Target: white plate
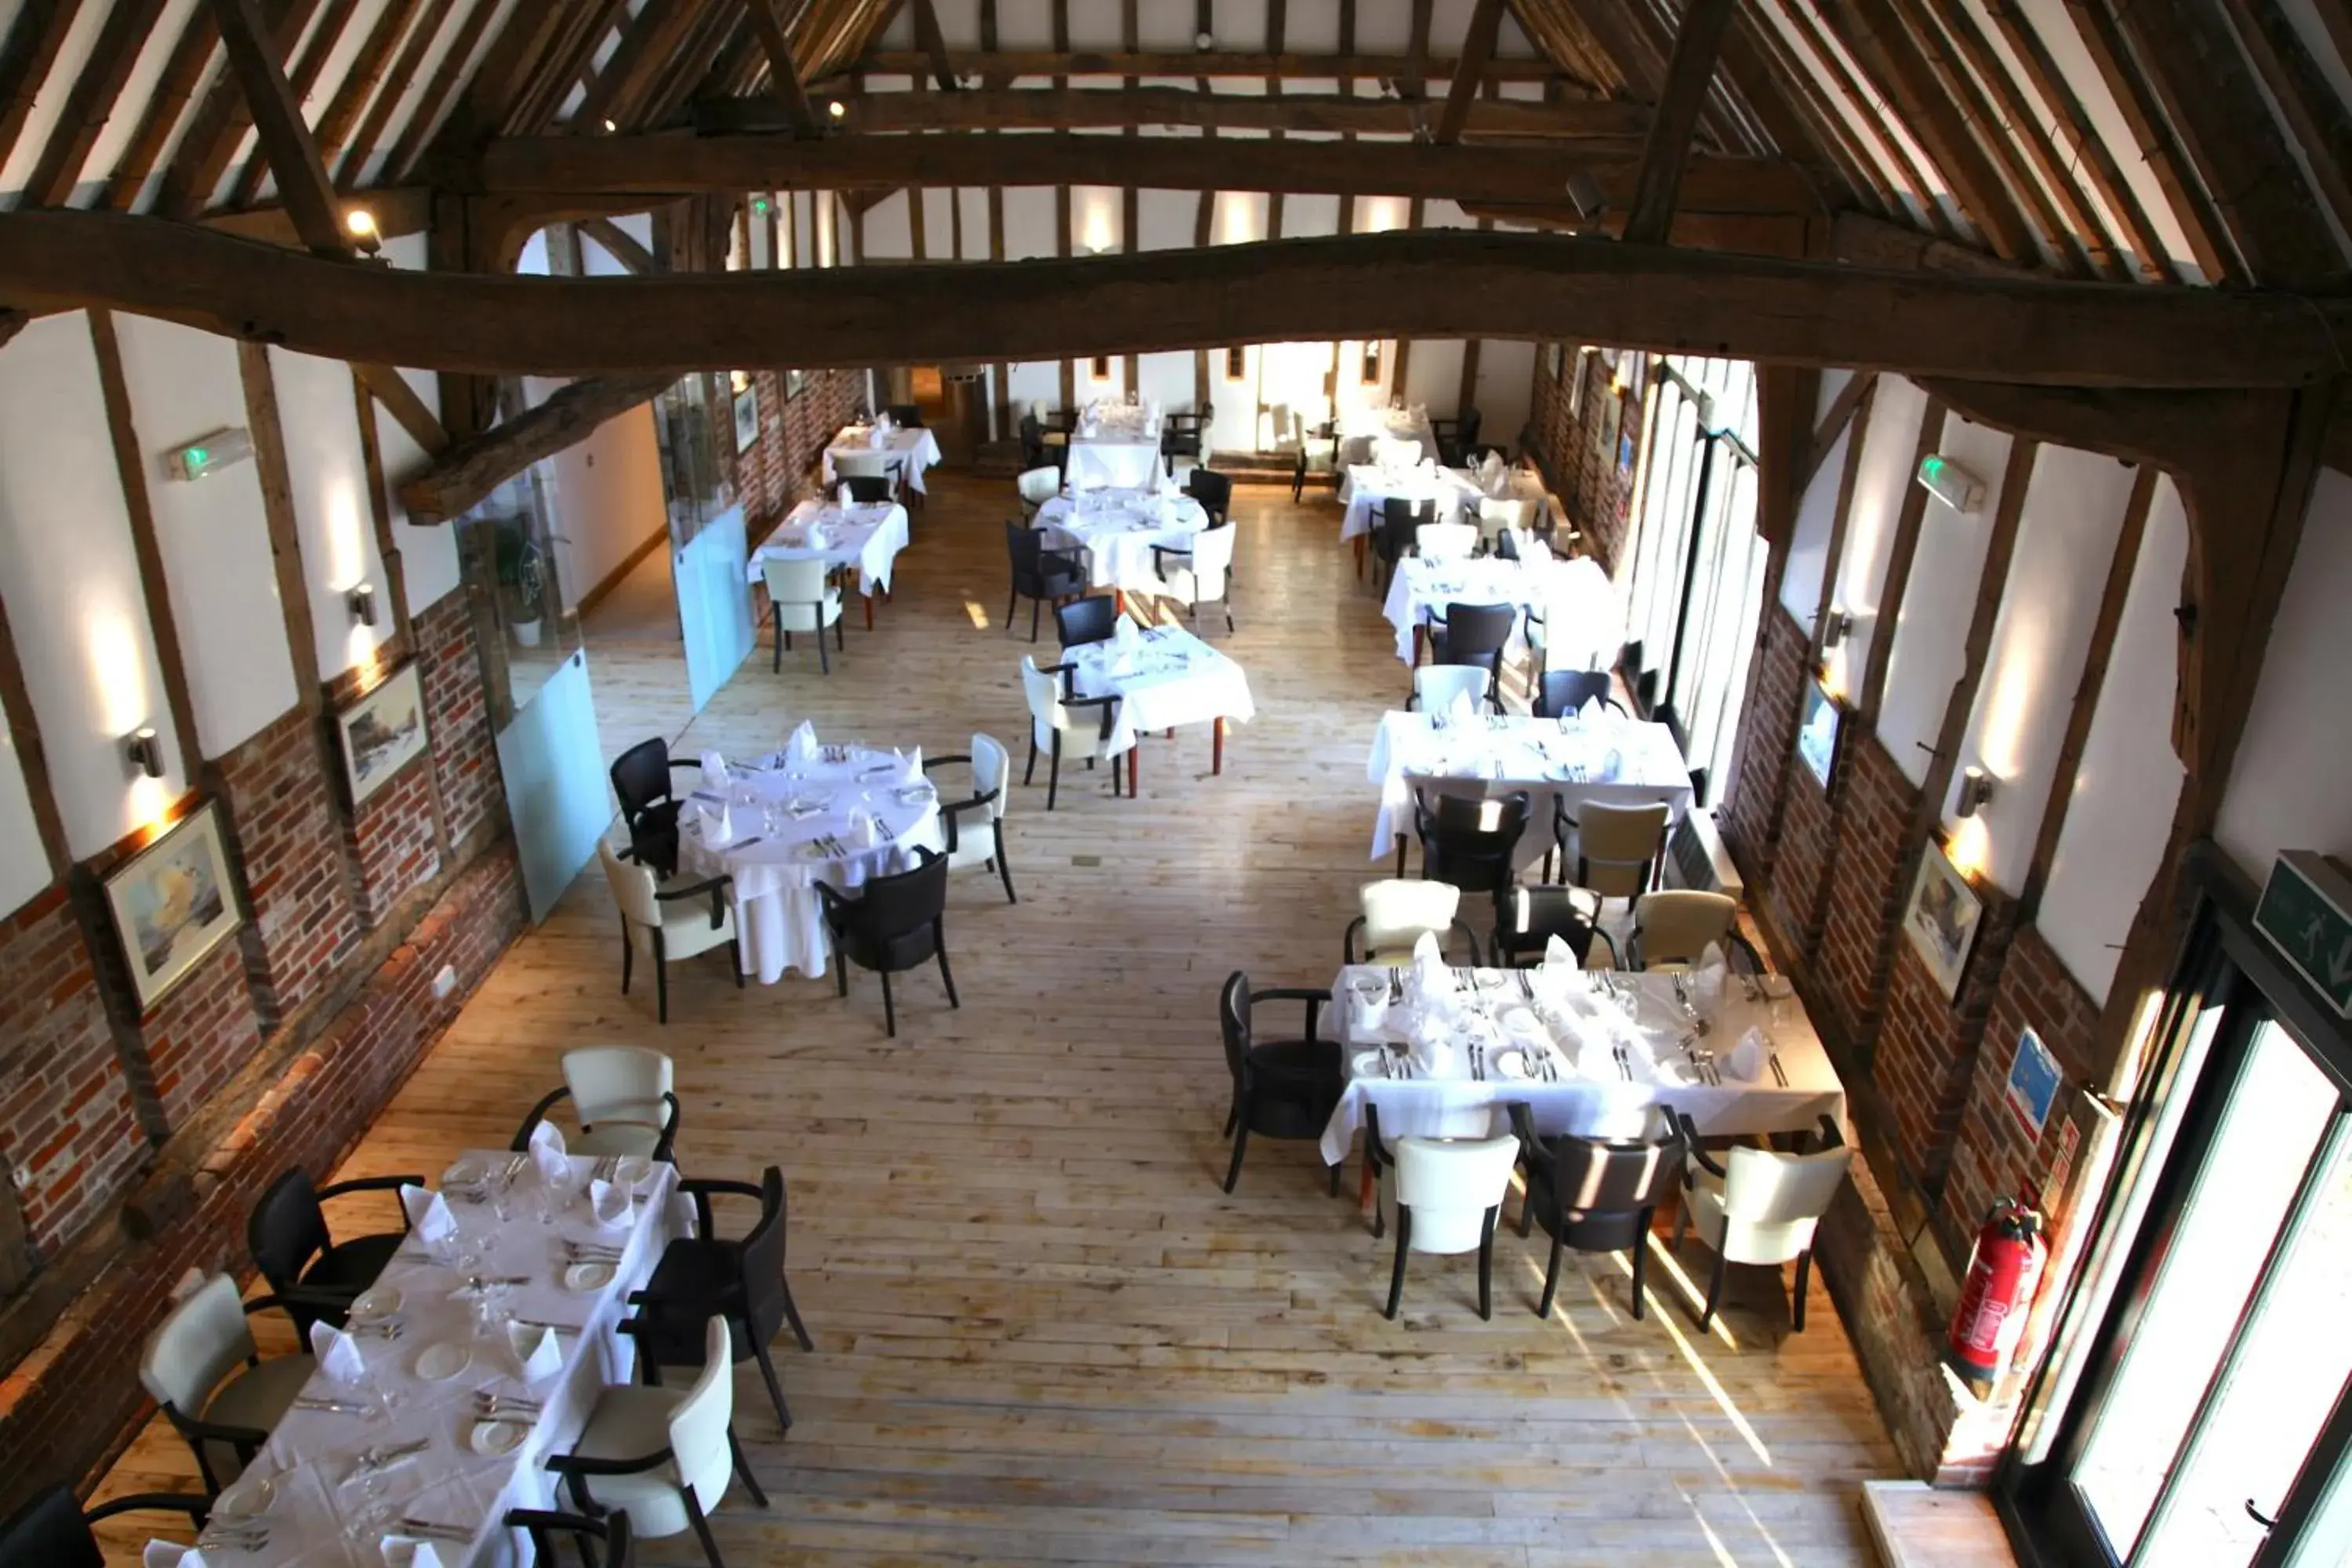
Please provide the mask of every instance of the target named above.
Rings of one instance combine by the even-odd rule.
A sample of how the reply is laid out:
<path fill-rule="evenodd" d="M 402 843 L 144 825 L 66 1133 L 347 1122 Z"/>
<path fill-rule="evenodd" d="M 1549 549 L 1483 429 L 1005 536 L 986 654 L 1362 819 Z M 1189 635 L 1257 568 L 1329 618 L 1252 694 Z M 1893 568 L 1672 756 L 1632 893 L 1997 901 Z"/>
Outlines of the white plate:
<path fill-rule="evenodd" d="M 403 1300 L 401 1291 L 394 1287 L 379 1285 L 365 1291 L 353 1300 L 349 1314 L 352 1318 L 362 1320 L 386 1316 L 397 1310 Z"/>
<path fill-rule="evenodd" d="M 1503 1029 L 1513 1035 L 1537 1035 L 1542 1032 L 1541 1022 L 1531 1009 L 1525 1007 L 1512 1007 L 1504 1011 L 1498 1020 Z"/>
<path fill-rule="evenodd" d="M 1381 1058 L 1384 1053 L 1378 1050 L 1360 1052 L 1354 1057 L 1351 1064 L 1354 1076 L 1360 1078 L 1382 1077 Z"/>
<path fill-rule="evenodd" d="M 1526 1057 L 1519 1050 L 1499 1052 L 1495 1058 L 1493 1064 L 1496 1072 L 1502 1078 L 1512 1079 L 1526 1079 L 1531 1076 Z"/>
<path fill-rule="evenodd" d="M 564 1270 L 562 1280 L 566 1289 L 573 1291 L 587 1292 L 600 1289 L 614 1279 L 615 1271 L 614 1265 L 600 1262 L 574 1263 Z"/>
<path fill-rule="evenodd" d="M 211 1508 L 213 1518 L 241 1519 L 266 1514 L 275 1497 L 275 1483 L 269 1476 L 249 1470 L 217 1496 Z"/>
<path fill-rule="evenodd" d="M 485 1421 L 475 1424 L 468 1442 L 475 1452 L 488 1456 L 498 1456 L 509 1453 L 520 1445 L 527 1435 L 528 1429 L 520 1423 L 499 1421 Z"/>
<path fill-rule="evenodd" d="M 463 1344 L 437 1343 L 426 1347 L 418 1356 L 415 1364 L 415 1374 L 424 1381 L 434 1383 L 443 1382 L 463 1372 L 471 1361 L 470 1348 Z"/>

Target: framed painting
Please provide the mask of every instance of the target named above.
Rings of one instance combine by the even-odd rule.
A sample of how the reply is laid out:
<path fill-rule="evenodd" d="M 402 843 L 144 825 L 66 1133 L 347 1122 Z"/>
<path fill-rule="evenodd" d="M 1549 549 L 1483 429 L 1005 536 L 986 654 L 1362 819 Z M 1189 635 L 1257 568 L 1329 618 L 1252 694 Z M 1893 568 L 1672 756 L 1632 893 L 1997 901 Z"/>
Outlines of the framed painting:
<path fill-rule="evenodd" d="M 1562 381 L 1565 358 L 1563 345 L 1558 342 L 1547 343 L 1545 352 L 1547 374 L 1549 380 L 1556 384 Z"/>
<path fill-rule="evenodd" d="M 1931 839 L 1924 847 L 1906 908 L 1905 925 L 1909 939 L 1948 999 L 1955 995 L 1975 938 L 1981 913 L 1981 902 L 1939 844 Z"/>
<path fill-rule="evenodd" d="M 350 798 L 356 808 L 426 749 L 427 736 L 418 668 L 412 660 L 336 716 Z"/>
<path fill-rule="evenodd" d="M 758 435 L 758 414 L 756 391 L 748 387 L 734 395 L 732 402 L 735 449 L 739 453 L 748 450 L 756 441 Z"/>
<path fill-rule="evenodd" d="M 806 385 L 807 373 L 801 370 L 787 369 L 783 373 L 784 395 L 788 400 L 800 395 Z"/>
<path fill-rule="evenodd" d="M 1808 681 L 1803 693 L 1804 708 L 1796 744 L 1800 755 L 1819 784 L 1827 788 L 1835 761 L 1837 744 L 1842 724 L 1842 710 L 1818 679 Z"/>
<path fill-rule="evenodd" d="M 117 868 L 104 881 L 105 898 L 142 1012 L 154 1004 L 243 923 L 243 911 L 233 884 L 215 806 L 208 802 L 173 826 L 161 838 Z"/>

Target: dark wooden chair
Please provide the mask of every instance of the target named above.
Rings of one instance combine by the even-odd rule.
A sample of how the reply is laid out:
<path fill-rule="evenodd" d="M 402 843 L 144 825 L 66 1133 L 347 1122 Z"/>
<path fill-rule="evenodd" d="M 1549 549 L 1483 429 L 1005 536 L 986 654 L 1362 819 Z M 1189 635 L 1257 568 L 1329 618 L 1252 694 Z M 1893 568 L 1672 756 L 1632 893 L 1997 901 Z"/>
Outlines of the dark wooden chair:
<path fill-rule="evenodd" d="M 1376 586 L 1385 592 L 1398 562 L 1412 552 L 1418 529 L 1423 524 L 1436 521 L 1434 500 L 1415 500 L 1402 497 L 1384 497 L 1380 521 L 1373 533 L 1372 551 L 1381 569 L 1376 575 Z"/>
<path fill-rule="evenodd" d="M 1537 1134 L 1528 1103 L 1512 1102 L 1507 1110 L 1518 1140 L 1526 1185 L 1518 1231 L 1526 1237 L 1535 1223 L 1552 1239 L 1538 1317 L 1549 1317 L 1554 1301 L 1563 1248 L 1590 1253 L 1632 1252 L 1631 1313 L 1637 1321 L 1644 1315 L 1643 1287 L 1648 1237 L 1656 1210 L 1682 1178 L 1686 1146 L 1673 1108 L 1659 1105 L 1665 1130 L 1658 1138 L 1613 1142 L 1570 1134 L 1545 1140 Z"/>
<path fill-rule="evenodd" d="M 1515 848 L 1526 827 L 1529 808 L 1529 792 L 1520 790 L 1495 797 L 1440 795 L 1433 800 L 1417 790 L 1413 803 L 1416 833 L 1423 846 L 1423 878 L 1450 883 L 1466 892 L 1501 893 L 1512 885 Z M 1399 875 L 1402 875 L 1402 847 L 1399 849 Z"/>
<path fill-rule="evenodd" d="M 888 474 L 879 475 L 844 475 L 842 481 L 848 492 L 851 503 L 860 505 L 877 505 L 889 502 L 893 498 L 893 479 Z"/>
<path fill-rule="evenodd" d="M 1172 479 L 1174 466 L 1179 458 L 1189 458 L 1197 463 L 1204 458 L 1206 428 L 1213 416 L 1213 405 L 1205 405 L 1199 412 L 1171 413 L 1163 419 L 1160 449 L 1167 474 Z"/>
<path fill-rule="evenodd" d="M 925 421 L 920 407 L 914 404 L 894 404 L 887 405 L 887 413 L 893 424 L 898 427 L 913 429 L 925 427 Z"/>
<path fill-rule="evenodd" d="M 1600 899 L 1593 895 L 1590 910 L 1580 905 L 1579 897 L 1585 889 L 1545 884 L 1516 884 L 1496 894 L 1496 920 L 1490 947 L 1498 967 L 1519 967 L 1541 961 L 1553 936 L 1561 937 L 1580 965 L 1588 964 L 1596 941 L 1607 950 L 1612 968 L 1621 966 L 1613 939 L 1598 924 Z"/>
<path fill-rule="evenodd" d="M 1627 711 L 1612 694 L 1612 679 L 1608 670 L 1559 670 L 1543 672 L 1533 694 L 1532 711 L 1537 718 L 1557 719 L 1580 711 L 1586 701 L 1597 701 L 1624 716 Z"/>
<path fill-rule="evenodd" d="M 1224 1131 L 1235 1140 L 1223 1191 L 1234 1191 L 1250 1134 L 1282 1140 L 1318 1141 L 1343 1090 L 1339 1044 L 1318 1036 L 1319 1010 L 1331 1000 L 1328 990 L 1298 988 L 1251 989 L 1244 971 L 1231 973 L 1220 994 L 1220 1024 L 1226 1060 L 1233 1080 L 1233 1100 Z M 1269 1001 L 1298 1001 L 1305 1008 L 1304 1037 L 1259 1042 L 1253 1029 L 1253 1006 Z M 1338 1193 L 1339 1166 L 1329 1166 L 1330 1192 Z"/>
<path fill-rule="evenodd" d="M 1467 466 L 1477 445 L 1483 416 L 1476 407 L 1465 407 L 1455 419 L 1434 419 L 1431 421 L 1433 433 L 1438 447 L 1440 462 L 1445 466 L 1456 468 Z"/>
<path fill-rule="evenodd" d="M 838 994 L 848 994 L 848 966 L 853 963 L 879 974 L 886 1007 L 886 1033 L 895 1038 L 895 1005 L 889 976 L 937 961 L 951 1007 L 960 1007 L 942 933 L 949 865 L 945 857 L 929 848 L 917 849 L 918 866 L 904 872 L 869 879 L 854 900 L 823 880 L 816 883 L 825 921 L 835 941 Z"/>
<path fill-rule="evenodd" d="M 423 1175 L 404 1174 L 362 1178 L 319 1188 L 299 1165 L 283 1172 L 265 1191 L 247 1219 L 247 1242 L 254 1262 L 274 1294 L 285 1301 L 305 1340 L 315 1321 L 342 1326 L 351 1301 L 373 1284 L 404 1239 L 409 1226 L 396 1198 L 402 1185 L 425 1184 Z M 337 1243 L 331 1235 L 322 1206 L 327 1200 L 371 1191 L 392 1194 L 402 1221 L 400 1230 L 363 1234 Z"/>
<path fill-rule="evenodd" d="M 658 1385 L 667 1368 L 701 1365 L 709 1320 L 723 1316 L 729 1323 L 733 1362 L 756 1361 L 782 1427 L 789 1431 L 793 1421 L 768 1348 L 787 1321 L 803 1352 L 814 1348 L 793 1301 L 784 1272 L 787 1215 L 785 1186 L 780 1167 L 769 1166 L 758 1184 L 726 1179 L 688 1179 L 678 1186 L 695 1204 L 696 1231 L 668 1243 L 645 1288 L 626 1298 L 634 1314 L 619 1327 L 635 1340 L 646 1383 Z M 740 1239 L 722 1238 L 712 1223 L 711 1199 L 721 1194 L 752 1198 L 760 1204 L 759 1218 Z"/>
<path fill-rule="evenodd" d="M 554 1543 L 558 1538 L 571 1538 L 575 1554 L 585 1568 L 636 1568 L 633 1531 L 625 1510 L 614 1510 L 599 1518 L 562 1511 L 515 1509 L 508 1510 L 502 1521 L 508 1530 L 523 1530 L 532 1544 L 535 1562 L 554 1565 L 561 1561 Z M 595 1549 L 599 1543 L 604 1549 L 601 1560 Z"/>
<path fill-rule="evenodd" d="M 1212 527 L 1221 527 L 1229 522 L 1234 483 L 1231 477 L 1197 467 L 1188 478 L 1185 492 L 1200 504 L 1208 517 Z"/>
<path fill-rule="evenodd" d="M 0 1568 L 105 1568 L 105 1555 L 90 1526 L 102 1520 L 136 1510 L 183 1513 L 199 1529 L 208 1521 L 211 1500 L 195 1494 L 141 1493 L 115 1499 L 84 1511 L 67 1485 L 58 1482 L 40 1489 L 0 1524 Z"/>
<path fill-rule="evenodd" d="M 1030 597 L 1033 602 L 1031 642 L 1037 641 L 1042 606 L 1049 601 L 1056 604 L 1085 592 L 1088 583 L 1082 564 L 1072 552 L 1047 549 L 1043 532 L 1009 520 L 1004 523 L 1011 570 L 1011 589 L 1005 627 L 1010 631 L 1020 597 Z"/>
<path fill-rule="evenodd" d="M 664 878 L 676 874 L 677 853 L 677 817 L 683 802 L 675 791 L 671 775 L 677 769 L 692 770 L 699 778 L 699 763 L 670 757 L 665 740 L 657 736 L 633 745 L 611 764 L 610 776 L 634 856 Z"/>
<path fill-rule="evenodd" d="M 1517 622 L 1518 611 L 1512 604 L 1447 603 L 1443 625 L 1431 624 L 1427 630 L 1431 663 L 1481 664 L 1492 673 L 1499 692 L 1504 654 Z"/>
<path fill-rule="evenodd" d="M 1118 598 L 1111 595 L 1097 595 L 1081 597 L 1056 606 L 1055 615 L 1061 647 L 1066 651 L 1072 647 L 1110 640 L 1115 636 L 1121 611 Z"/>

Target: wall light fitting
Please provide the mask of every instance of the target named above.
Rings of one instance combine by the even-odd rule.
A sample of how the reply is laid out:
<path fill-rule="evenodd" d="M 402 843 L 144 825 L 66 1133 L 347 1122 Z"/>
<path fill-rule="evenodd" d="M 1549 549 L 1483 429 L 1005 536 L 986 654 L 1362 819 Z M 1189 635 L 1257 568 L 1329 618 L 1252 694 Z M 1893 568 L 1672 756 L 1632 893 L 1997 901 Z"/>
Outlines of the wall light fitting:
<path fill-rule="evenodd" d="M 123 743 L 126 760 L 141 775 L 149 778 L 163 778 L 164 772 L 162 751 L 157 731 L 151 726 L 142 726 L 125 738 Z"/>
<path fill-rule="evenodd" d="M 1822 623 L 1821 630 L 1822 647 L 1825 651 L 1841 646 L 1854 630 L 1854 617 L 1851 612 L 1841 608 L 1832 608 Z"/>
<path fill-rule="evenodd" d="M 836 121 L 844 120 L 847 113 L 845 103 L 838 100 L 829 101 L 827 111 L 831 118 Z"/>
<path fill-rule="evenodd" d="M 1956 815 L 1961 818 L 1971 817 L 1994 796 L 1996 785 L 1995 779 L 1981 767 L 1969 766 L 1964 769 L 1956 807 Z"/>
<path fill-rule="evenodd" d="M 379 232 L 376 219 L 371 210 L 364 206 L 355 205 L 346 210 L 344 221 L 347 232 L 356 239 L 366 240 L 373 238 Z"/>
<path fill-rule="evenodd" d="M 254 451 L 249 431 L 244 427 L 228 427 L 214 431 L 163 455 L 163 461 L 166 478 L 191 482 L 205 478 L 217 470 L 250 458 Z"/>
<path fill-rule="evenodd" d="M 351 588 L 346 596 L 346 602 L 351 614 L 355 622 L 363 626 L 373 627 L 377 625 L 378 616 L 375 590 L 372 583 L 362 582 Z"/>

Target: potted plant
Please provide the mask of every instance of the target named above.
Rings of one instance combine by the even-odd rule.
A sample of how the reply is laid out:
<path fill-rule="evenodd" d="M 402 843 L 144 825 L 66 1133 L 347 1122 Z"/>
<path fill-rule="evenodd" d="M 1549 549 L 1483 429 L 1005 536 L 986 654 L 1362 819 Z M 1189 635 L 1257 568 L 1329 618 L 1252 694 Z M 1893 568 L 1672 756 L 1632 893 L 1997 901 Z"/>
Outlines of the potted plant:
<path fill-rule="evenodd" d="M 518 516 L 499 524 L 496 571 L 507 601 L 505 607 L 509 627 L 519 646 L 535 648 L 541 641 L 546 587 L 544 556 L 529 534 L 526 521 Z"/>

